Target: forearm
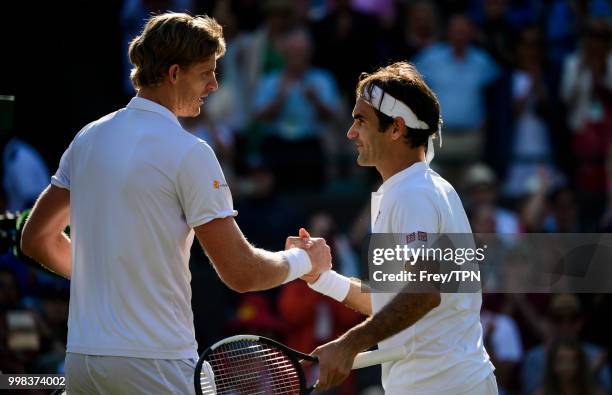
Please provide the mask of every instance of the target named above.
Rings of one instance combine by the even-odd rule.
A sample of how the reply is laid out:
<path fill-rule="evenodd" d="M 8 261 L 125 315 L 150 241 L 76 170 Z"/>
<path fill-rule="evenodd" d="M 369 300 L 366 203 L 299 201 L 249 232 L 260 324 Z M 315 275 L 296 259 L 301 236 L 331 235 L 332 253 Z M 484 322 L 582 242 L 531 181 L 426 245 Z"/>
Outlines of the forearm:
<path fill-rule="evenodd" d="M 68 190 L 50 185 L 43 192 L 34 206 L 24 226 L 20 241 L 22 252 L 39 262 L 50 270 L 66 278 L 71 278 L 71 242 L 64 230 L 70 221 L 70 196 Z"/>
<path fill-rule="evenodd" d="M 351 329 L 342 336 L 343 341 L 352 346 L 355 350 L 363 351 L 411 326 L 433 309 L 440 304 L 440 294 L 436 293 L 424 294 L 400 293 L 380 311 Z"/>
<path fill-rule="evenodd" d="M 267 251 L 259 248 L 252 247 L 252 255 L 248 265 L 249 269 L 248 274 L 252 278 L 252 283 L 249 291 L 258 291 L 270 289 L 281 285 L 286 279 L 289 272 L 289 265 L 287 260 L 280 253 Z"/>
<path fill-rule="evenodd" d="M 247 292 L 264 290 L 273 288 L 283 283 L 289 272 L 289 266 L 285 258 L 279 253 L 272 252 L 253 247 L 249 244 L 242 253 L 237 254 L 235 250 L 233 254 L 230 253 L 224 254 L 223 259 L 216 259 L 209 255 L 211 262 L 215 268 L 221 280 L 229 287 L 238 292 Z M 235 263 L 240 261 L 240 265 Z"/>
<path fill-rule="evenodd" d="M 369 293 L 369 289 L 363 289 L 364 287 L 367 288 L 367 285 L 363 285 L 359 279 L 351 278 L 350 280 L 351 282 L 349 291 L 346 298 L 341 302 L 353 310 L 354 310 L 368 316 L 372 315 L 371 294 Z"/>
<path fill-rule="evenodd" d="M 35 244 L 34 248 L 28 251 L 29 255 L 47 269 L 65 278 L 70 279 L 71 275 L 71 241 L 65 233 L 61 233 L 50 237 Z"/>

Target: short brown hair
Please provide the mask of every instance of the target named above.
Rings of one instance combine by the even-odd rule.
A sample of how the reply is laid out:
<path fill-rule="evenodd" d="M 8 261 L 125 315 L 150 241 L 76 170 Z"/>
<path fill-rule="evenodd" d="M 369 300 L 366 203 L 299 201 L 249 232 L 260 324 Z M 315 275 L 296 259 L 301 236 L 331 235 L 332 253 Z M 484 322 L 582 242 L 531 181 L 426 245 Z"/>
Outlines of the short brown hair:
<path fill-rule="evenodd" d="M 171 65 L 176 64 L 182 67 L 188 67 L 194 63 L 205 61 L 212 55 L 219 57 L 225 53 L 225 43 L 221 26 L 212 18 L 207 16 L 193 16 L 183 13 L 174 13 L 170 12 L 150 17 L 141 34 L 133 39 L 129 46 L 128 54 L 130 61 L 134 66 L 130 76 L 132 83 L 137 90 L 146 86 L 154 86 L 162 83 L 164 73 Z"/>
<path fill-rule="evenodd" d="M 406 62 L 397 62 L 385 67 L 380 68 L 371 74 L 362 73 L 357 84 L 356 93 L 357 99 L 363 98 L 366 89 L 369 97 L 375 85 L 408 106 L 420 120 L 424 121 L 429 127 L 428 129 L 417 129 L 406 127 L 407 131 L 404 137 L 410 143 L 413 148 L 426 145 L 429 136 L 437 133 L 441 127 L 440 108 L 439 103 L 435 95 L 426 84 L 423 78 L 413 65 Z M 379 120 L 379 130 L 383 133 L 393 122 L 393 118 L 374 108 Z"/>

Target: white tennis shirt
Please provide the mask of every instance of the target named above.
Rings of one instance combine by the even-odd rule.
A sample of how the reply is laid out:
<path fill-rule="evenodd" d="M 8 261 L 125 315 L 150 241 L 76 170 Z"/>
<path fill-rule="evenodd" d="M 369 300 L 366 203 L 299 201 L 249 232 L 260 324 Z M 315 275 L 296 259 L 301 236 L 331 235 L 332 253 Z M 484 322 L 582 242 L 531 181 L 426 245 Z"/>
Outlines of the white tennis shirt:
<path fill-rule="evenodd" d="M 483 381 L 494 370 L 483 344 L 482 329 L 479 318 L 482 300 L 481 293 L 448 294 L 441 293 L 441 303 L 413 325 L 397 334 L 379 343 L 379 350 L 406 346 L 409 353 L 407 358 L 397 362 L 382 364 L 382 382 L 386 395 L 418 394 L 423 395 L 455 395 L 469 390 Z M 470 225 L 459 197 L 451 185 L 432 170 L 423 162 L 418 162 L 387 179 L 376 193 L 372 193 L 372 232 L 379 233 L 410 234 L 414 232 L 439 233 L 471 233 Z M 373 313 L 380 311 L 396 294 L 387 293 L 371 293 Z"/>
<path fill-rule="evenodd" d="M 72 273 L 69 311 L 67 351 L 75 353 L 162 359 L 179 359 L 198 358 L 191 306 L 191 276 L 188 265 L 194 232 L 192 228 L 218 218 L 235 215 L 230 192 L 215 154 L 206 143 L 183 130 L 174 114 L 164 107 L 146 99 L 134 97 L 125 108 L 110 114 L 84 127 L 76 136 L 62 157 L 57 172 L 52 178 L 52 184 L 70 190 L 70 207 L 72 250 Z"/>

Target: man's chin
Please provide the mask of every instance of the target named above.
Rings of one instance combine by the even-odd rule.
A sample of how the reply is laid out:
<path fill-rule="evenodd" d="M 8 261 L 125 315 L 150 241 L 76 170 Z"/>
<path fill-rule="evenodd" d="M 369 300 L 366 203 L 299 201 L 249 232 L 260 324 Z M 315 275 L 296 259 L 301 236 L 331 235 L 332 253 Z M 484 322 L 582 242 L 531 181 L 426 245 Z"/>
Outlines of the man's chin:
<path fill-rule="evenodd" d="M 368 167 L 373 166 L 372 164 L 368 162 L 365 158 L 363 158 L 360 156 L 358 156 L 356 161 L 359 166 Z"/>

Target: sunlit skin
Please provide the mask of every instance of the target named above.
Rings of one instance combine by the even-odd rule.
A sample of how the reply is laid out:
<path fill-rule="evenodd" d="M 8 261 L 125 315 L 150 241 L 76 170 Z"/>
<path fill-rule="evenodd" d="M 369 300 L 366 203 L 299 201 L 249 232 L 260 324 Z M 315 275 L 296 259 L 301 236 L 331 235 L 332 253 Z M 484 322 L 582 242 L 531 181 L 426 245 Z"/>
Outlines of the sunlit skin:
<path fill-rule="evenodd" d="M 353 110 L 353 122 L 347 133 L 347 138 L 355 143 L 358 152 L 357 163 L 361 166 L 374 166 L 381 175 L 384 181 L 414 163 L 425 160 L 425 152 L 424 147 L 413 148 L 406 142 L 404 137 L 405 131 L 404 122 L 401 117 L 396 118 L 384 133 L 379 131 L 379 121 L 374 109 L 364 99 L 358 99 Z"/>
<path fill-rule="evenodd" d="M 215 73 L 216 67 L 216 58 L 212 55 L 208 60 L 201 62 L 194 63 L 188 67 L 182 67 L 176 64 L 170 66 L 164 76 L 164 80 L 161 85 L 153 87 L 144 87 L 139 90 L 138 96 L 151 100 L 166 107 L 178 117 L 197 117 L 200 113 L 200 108 L 208 94 L 218 89 L 218 84 Z"/>

